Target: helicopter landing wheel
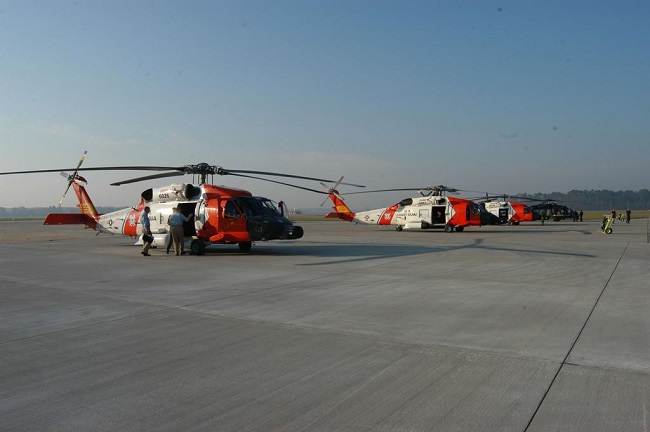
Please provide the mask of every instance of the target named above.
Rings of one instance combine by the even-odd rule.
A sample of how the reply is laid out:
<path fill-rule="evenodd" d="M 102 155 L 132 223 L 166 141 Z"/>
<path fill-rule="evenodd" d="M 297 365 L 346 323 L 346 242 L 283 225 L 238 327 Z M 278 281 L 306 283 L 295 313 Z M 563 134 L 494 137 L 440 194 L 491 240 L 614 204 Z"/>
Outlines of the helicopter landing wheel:
<path fill-rule="evenodd" d="M 448 233 L 449 233 L 453 232 L 454 228 L 454 226 L 447 224 L 444 227 L 444 231 Z"/>
<path fill-rule="evenodd" d="M 247 252 L 251 250 L 252 246 L 252 242 L 239 242 L 238 244 L 240 251 Z"/>
<path fill-rule="evenodd" d="M 205 246 L 202 240 L 198 239 L 193 239 L 190 245 L 191 253 L 194 255 L 204 255 L 205 247 Z"/>
<path fill-rule="evenodd" d="M 605 231 L 606 234 L 610 234 L 614 231 L 610 228 L 607 228 Z"/>

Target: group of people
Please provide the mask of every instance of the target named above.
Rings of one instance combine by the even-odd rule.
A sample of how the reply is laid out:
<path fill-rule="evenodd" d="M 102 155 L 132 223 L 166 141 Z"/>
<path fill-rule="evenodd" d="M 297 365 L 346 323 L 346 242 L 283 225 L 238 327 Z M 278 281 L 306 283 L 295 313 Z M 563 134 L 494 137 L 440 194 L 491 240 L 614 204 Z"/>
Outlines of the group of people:
<path fill-rule="evenodd" d="M 625 221 L 626 223 L 630 223 L 631 215 L 631 211 L 628 207 L 628 209 L 626 209 L 624 215 L 622 212 L 619 216 L 619 220 L 621 221 Z M 612 212 L 612 219 L 616 219 L 617 214 L 615 209 L 613 209 Z"/>
<path fill-rule="evenodd" d="M 179 208 L 174 207 L 173 212 L 168 219 L 170 235 L 166 248 L 166 253 L 169 254 L 173 243 L 175 255 L 179 256 L 185 254 L 184 247 L 184 237 L 185 239 L 183 224 L 191 219 L 193 214 L 187 216 L 181 213 Z M 150 207 L 146 206 L 141 213 L 139 222 L 141 227 L 143 246 L 142 255 L 146 256 L 150 256 L 149 251 L 153 242 L 153 236 L 151 230 L 151 225 L 149 215 L 150 211 Z"/>
<path fill-rule="evenodd" d="M 625 221 L 626 223 L 630 223 L 631 215 L 631 211 L 629 208 L 625 210 L 624 214 L 622 213 L 618 214 L 618 219 L 621 221 Z M 611 213 L 611 215 L 613 219 L 617 219 L 617 213 L 615 209 L 613 209 Z"/>
<path fill-rule="evenodd" d="M 583 212 L 581 208 L 579 211 L 577 211 L 573 210 L 571 214 L 572 218 L 572 221 L 575 222 L 579 221 L 582 222 L 584 213 Z"/>

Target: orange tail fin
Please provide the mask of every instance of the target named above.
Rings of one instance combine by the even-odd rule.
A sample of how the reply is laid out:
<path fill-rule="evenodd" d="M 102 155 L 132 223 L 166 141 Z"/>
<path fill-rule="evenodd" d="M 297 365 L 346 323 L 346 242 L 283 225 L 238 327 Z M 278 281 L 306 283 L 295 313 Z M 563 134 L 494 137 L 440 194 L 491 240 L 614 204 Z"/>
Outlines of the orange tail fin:
<path fill-rule="evenodd" d="M 329 199 L 334 203 L 333 208 L 334 212 L 331 212 L 326 215 L 325 218 L 337 218 L 344 221 L 353 221 L 355 214 L 345 203 L 336 190 L 332 190 L 328 195 Z"/>
<path fill-rule="evenodd" d="M 78 206 L 82 214 L 88 216 L 94 220 L 99 220 L 99 215 L 86 190 L 81 184 L 75 182 L 73 185 L 76 194 L 78 198 L 79 202 Z M 79 177 L 81 181 L 85 182 L 85 178 Z"/>

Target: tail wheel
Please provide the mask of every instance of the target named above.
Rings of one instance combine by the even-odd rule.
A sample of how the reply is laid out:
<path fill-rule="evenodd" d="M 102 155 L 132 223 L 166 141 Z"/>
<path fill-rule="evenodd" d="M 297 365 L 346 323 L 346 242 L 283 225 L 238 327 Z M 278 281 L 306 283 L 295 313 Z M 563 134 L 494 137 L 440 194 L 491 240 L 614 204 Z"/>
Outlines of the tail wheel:
<path fill-rule="evenodd" d="M 464 227 L 462 226 L 456 226 L 455 229 L 457 232 L 462 232 L 464 231 Z"/>
<path fill-rule="evenodd" d="M 251 250 L 252 246 L 252 242 L 239 242 L 238 244 L 240 251 L 242 251 L 247 252 Z"/>
<path fill-rule="evenodd" d="M 446 224 L 444 228 L 444 231 L 448 233 L 452 232 L 454 230 L 454 226 L 447 224 Z"/>
<path fill-rule="evenodd" d="M 194 255 L 204 255 L 205 247 L 204 242 L 200 239 L 193 239 L 190 245 L 191 253 Z"/>
<path fill-rule="evenodd" d="M 400 232 L 401 231 L 403 230 L 403 226 L 399 225 L 396 227 L 396 231 Z"/>
<path fill-rule="evenodd" d="M 613 232 L 612 228 L 607 228 L 605 231 L 606 234 L 611 234 Z"/>

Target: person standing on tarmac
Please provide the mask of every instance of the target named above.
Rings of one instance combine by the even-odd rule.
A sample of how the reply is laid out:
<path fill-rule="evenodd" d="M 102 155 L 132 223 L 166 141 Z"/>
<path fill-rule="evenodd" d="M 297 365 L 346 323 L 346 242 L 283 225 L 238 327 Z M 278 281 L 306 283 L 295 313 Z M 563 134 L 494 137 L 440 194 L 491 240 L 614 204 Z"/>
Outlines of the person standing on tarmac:
<path fill-rule="evenodd" d="M 175 254 L 178 256 L 184 254 L 184 232 L 183 223 L 189 221 L 193 214 L 186 216 L 181 213 L 177 207 L 173 207 L 173 212 L 169 218 L 169 222 L 171 234 L 174 246 Z M 169 252 L 169 247 L 166 251 Z"/>
<path fill-rule="evenodd" d="M 141 253 L 145 256 L 151 256 L 148 252 L 153 242 L 145 240 L 144 235 L 151 236 L 150 222 L 149 215 L 150 211 L 150 207 L 146 206 L 141 213 L 139 222 L 141 226 L 141 230 L 143 237 L 143 249 Z"/>
<path fill-rule="evenodd" d="M 631 211 L 628 207 L 625 212 L 626 216 L 626 223 L 630 224 L 631 215 Z"/>

